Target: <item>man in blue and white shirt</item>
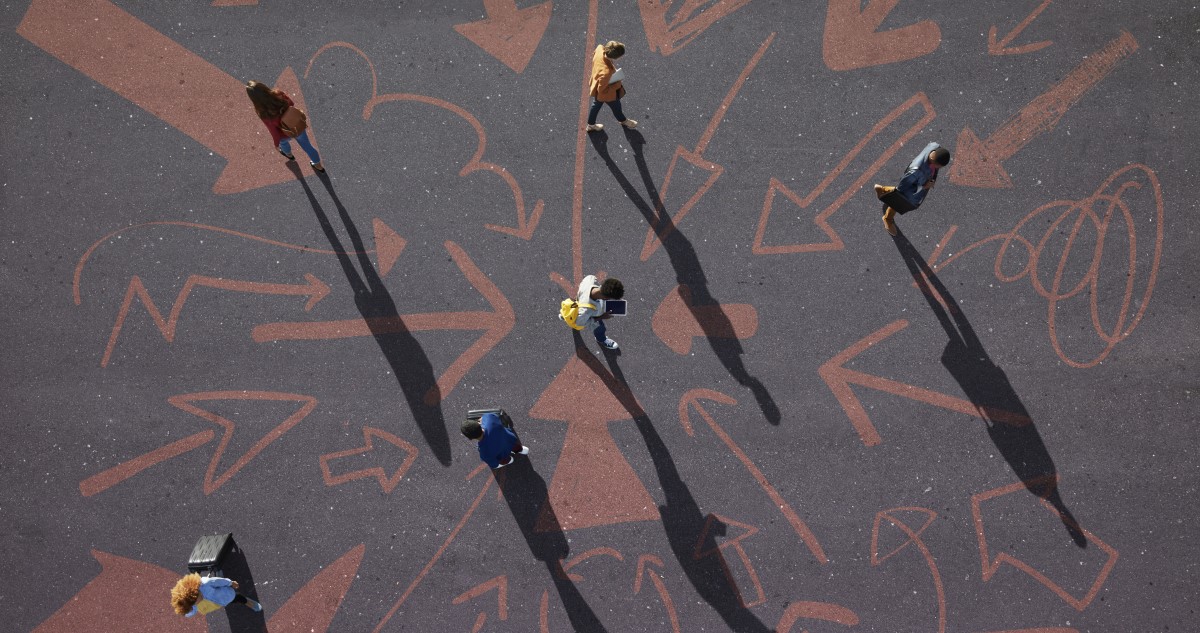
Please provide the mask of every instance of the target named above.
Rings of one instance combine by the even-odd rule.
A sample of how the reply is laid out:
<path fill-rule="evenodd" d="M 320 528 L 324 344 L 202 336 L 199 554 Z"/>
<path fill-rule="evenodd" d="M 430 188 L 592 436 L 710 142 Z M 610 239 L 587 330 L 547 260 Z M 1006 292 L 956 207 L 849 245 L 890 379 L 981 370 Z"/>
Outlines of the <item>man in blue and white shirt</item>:
<path fill-rule="evenodd" d="M 877 184 L 874 187 L 877 197 L 881 199 L 896 190 L 904 196 L 914 209 L 919 207 L 936 182 L 938 170 L 950 163 L 950 152 L 935 142 L 929 142 L 911 162 L 897 187 L 887 187 Z M 898 230 L 894 221 L 897 210 L 888 205 L 883 216 L 884 226 L 891 235 L 896 235 Z M 898 213 L 903 214 L 912 209 L 901 209 Z"/>

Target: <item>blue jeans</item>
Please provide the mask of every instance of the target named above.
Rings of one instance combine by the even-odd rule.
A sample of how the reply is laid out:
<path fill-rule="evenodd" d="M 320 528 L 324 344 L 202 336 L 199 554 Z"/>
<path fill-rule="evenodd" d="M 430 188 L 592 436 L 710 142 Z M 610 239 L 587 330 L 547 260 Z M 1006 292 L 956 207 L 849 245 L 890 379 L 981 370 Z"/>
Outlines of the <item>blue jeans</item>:
<path fill-rule="evenodd" d="M 622 122 L 626 120 L 619 98 L 609 102 L 598 101 L 593 96 L 593 101 L 589 113 L 587 124 L 594 125 L 600 110 L 605 103 L 608 104 L 618 122 Z"/>
<path fill-rule="evenodd" d="M 603 320 L 597 320 L 595 328 L 593 329 L 593 333 L 597 341 L 602 344 L 607 339 L 606 332 L 606 326 Z"/>
<path fill-rule="evenodd" d="M 307 130 L 294 138 L 308 156 L 311 163 L 318 164 L 322 161 L 317 151 L 312 145 L 307 135 Z M 289 138 L 285 136 L 281 140 L 278 148 L 286 154 L 292 154 Z"/>

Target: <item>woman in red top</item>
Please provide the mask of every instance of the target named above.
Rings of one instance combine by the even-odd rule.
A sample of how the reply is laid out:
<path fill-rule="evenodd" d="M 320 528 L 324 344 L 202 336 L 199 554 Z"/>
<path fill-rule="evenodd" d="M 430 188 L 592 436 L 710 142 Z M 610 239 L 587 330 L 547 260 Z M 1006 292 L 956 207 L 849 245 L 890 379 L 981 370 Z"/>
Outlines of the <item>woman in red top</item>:
<path fill-rule="evenodd" d="M 289 135 L 283 131 L 281 124 L 284 112 L 295 103 L 285 92 L 270 87 L 263 83 L 251 80 L 246 85 L 246 91 L 257 113 L 270 132 L 278 151 L 289 160 L 296 160 L 290 149 Z M 309 140 L 306 129 L 294 137 L 308 156 L 313 169 L 319 172 L 325 172 L 318 153 Z"/>

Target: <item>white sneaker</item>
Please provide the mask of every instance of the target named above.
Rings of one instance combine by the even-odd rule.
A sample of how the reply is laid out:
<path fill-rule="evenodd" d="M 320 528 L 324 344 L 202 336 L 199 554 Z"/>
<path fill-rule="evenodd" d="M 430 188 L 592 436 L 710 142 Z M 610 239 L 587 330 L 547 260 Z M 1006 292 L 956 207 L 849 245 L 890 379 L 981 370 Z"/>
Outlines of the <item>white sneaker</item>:
<path fill-rule="evenodd" d="M 524 455 L 528 455 L 530 451 L 528 446 L 523 446 L 521 451 L 517 452 L 517 454 Z"/>
<path fill-rule="evenodd" d="M 610 350 L 615 350 L 619 347 L 616 341 L 610 338 L 606 338 L 602 345 L 606 348 Z"/>
<path fill-rule="evenodd" d="M 627 119 L 619 123 L 627 129 L 633 129 L 637 127 L 638 123 L 636 120 L 631 119 Z"/>
<path fill-rule="evenodd" d="M 588 132 L 602 131 L 604 127 L 603 124 L 589 124 L 584 128 Z"/>

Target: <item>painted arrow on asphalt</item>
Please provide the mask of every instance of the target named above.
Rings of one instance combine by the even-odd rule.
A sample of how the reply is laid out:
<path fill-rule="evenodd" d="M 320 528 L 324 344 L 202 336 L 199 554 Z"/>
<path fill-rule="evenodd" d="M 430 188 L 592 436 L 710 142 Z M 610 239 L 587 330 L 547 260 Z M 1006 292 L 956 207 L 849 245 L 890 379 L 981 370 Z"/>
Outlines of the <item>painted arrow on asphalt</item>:
<path fill-rule="evenodd" d="M 750 608 L 765 603 L 766 597 L 757 573 L 741 542 L 760 531 L 757 527 L 739 522 L 711 512 L 707 517 L 693 551 L 693 559 L 698 560 L 713 556 L 717 557 L 728 582 L 733 589 L 742 608 Z M 726 548 L 732 548 L 739 556 L 757 593 L 757 597 L 751 603 L 746 601 L 723 553 Z M 739 534 L 707 549 L 703 548 L 711 530 L 717 524 L 727 528 L 732 527 L 738 528 Z M 716 542 L 715 536 L 712 542 Z"/>
<path fill-rule="evenodd" d="M 375 478 L 386 495 L 392 492 L 415 460 L 418 454 L 417 448 L 397 436 L 373 427 L 363 426 L 364 445 L 341 451 L 320 455 L 319 461 L 326 486 L 335 486 L 365 478 Z M 334 476 L 330 462 L 337 460 L 339 464 L 349 461 L 356 456 L 360 458 L 355 461 L 379 464 Z M 389 468 L 385 468 L 382 464 L 391 461 L 395 461 L 394 456 L 397 448 L 405 453 L 404 461 L 388 475 Z M 381 447 L 380 451 L 375 451 L 377 438 Z"/>
<path fill-rule="evenodd" d="M 478 585 L 454 598 L 451 604 L 458 605 L 483 595 L 495 589 L 497 596 L 497 611 L 500 621 L 506 621 L 508 616 L 507 597 L 507 576 L 501 575 Z M 472 633 L 479 633 L 487 619 L 487 611 L 479 613 L 472 629 Z"/>
<path fill-rule="evenodd" d="M 958 136 L 954 159 L 949 168 L 949 178 L 956 184 L 985 188 L 1011 188 L 1014 184 L 1002 163 L 1013 156 L 1034 139 L 1053 129 L 1071 107 L 1113 71 L 1118 62 L 1127 57 L 1138 49 L 1138 43 L 1128 31 L 1124 32 L 1099 51 L 1089 56 L 1063 79 L 1031 102 L 994 132 L 987 140 L 982 140 L 969 128 L 964 128 Z"/>
<path fill-rule="evenodd" d="M 680 633 L 681 630 L 677 613 L 670 595 L 665 585 L 662 575 L 662 571 L 665 566 L 661 558 L 650 554 L 644 554 L 638 559 L 633 590 L 635 594 L 640 593 L 643 578 L 649 578 L 654 585 L 667 612 L 672 625 L 672 633 Z"/>
<path fill-rule="evenodd" d="M 657 51 L 666 57 L 684 48 L 717 21 L 748 4 L 752 0 L 722 0 L 718 2 L 707 2 L 703 0 L 639 0 L 638 4 L 650 51 Z M 669 19 L 667 14 L 673 10 L 674 14 Z"/>
<path fill-rule="evenodd" d="M 160 119 L 229 161 L 212 188 L 216 194 L 232 194 L 296 179 L 275 151 L 268 131 L 259 120 L 245 94 L 244 84 L 107 0 L 34 0 L 17 29 L 19 34 L 42 49 Z M 295 73 L 288 67 L 274 85 L 293 96 L 298 108 L 306 109 Z M 300 161 L 305 174 L 313 173 L 305 161 Z"/>
<path fill-rule="evenodd" d="M 182 310 L 192 291 L 197 287 L 206 287 L 229 291 L 256 294 L 305 296 L 309 297 L 303 310 L 309 311 L 330 292 L 329 286 L 311 274 L 305 274 L 306 284 L 285 284 L 235 280 L 199 275 L 190 275 L 180 290 L 167 317 L 163 317 L 139 276 L 132 276 L 109 338 L 101 363 L 102 368 L 108 365 L 122 328 L 135 298 L 141 301 L 149 313 L 158 329 L 168 343 L 173 342 Z"/>
<path fill-rule="evenodd" d="M 552 1 L 523 9 L 518 9 L 515 0 L 484 0 L 483 5 L 487 17 L 479 21 L 454 25 L 455 30 L 517 73 L 522 73 L 531 59 L 548 25 L 552 11 Z"/>
<path fill-rule="evenodd" d="M 999 409 L 978 406 L 967 400 L 892 380 L 848 369 L 844 365 L 872 346 L 879 343 L 907 327 L 909 322 L 902 319 L 893 322 L 856 342 L 820 366 L 817 371 L 833 392 L 865 445 L 874 446 L 882 442 L 881 438 L 850 385 L 856 385 L 884 392 L 972 416 L 986 415 L 989 420 L 1021 427 L 1032 422 L 1027 416 Z"/>
<path fill-rule="evenodd" d="M 869 0 L 864 10 L 861 0 L 829 0 L 823 39 L 823 55 L 825 63 L 831 70 L 844 71 L 909 60 L 931 53 L 939 46 L 941 38 L 939 25 L 929 19 L 900 28 L 882 32 L 876 31 L 900 0 Z"/>
<path fill-rule="evenodd" d="M 1052 0 L 1045 0 L 1007 35 L 997 41 L 998 30 L 996 26 L 990 27 L 988 35 L 988 55 L 1011 55 L 1035 52 L 1051 45 L 1052 41 L 1043 41 L 1012 47 L 1007 47 L 1038 15 L 1048 7 Z"/>
<path fill-rule="evenodd" d="M 687 285 L 680 285 L 667 295 L 656 310 L 652 318 L 652 329 L 662 342 L 677 354 L 685 355 L 690 351 L 693 337 L 711 337 L 745 339 L 755 335 L 758 324 L 757 310 L 750 304 L 735 304 L 693 305 L 691 292 Z"/>

